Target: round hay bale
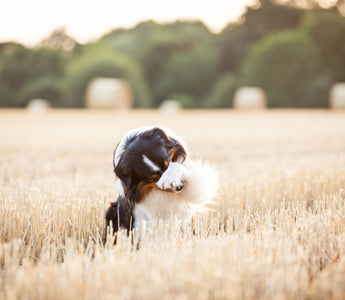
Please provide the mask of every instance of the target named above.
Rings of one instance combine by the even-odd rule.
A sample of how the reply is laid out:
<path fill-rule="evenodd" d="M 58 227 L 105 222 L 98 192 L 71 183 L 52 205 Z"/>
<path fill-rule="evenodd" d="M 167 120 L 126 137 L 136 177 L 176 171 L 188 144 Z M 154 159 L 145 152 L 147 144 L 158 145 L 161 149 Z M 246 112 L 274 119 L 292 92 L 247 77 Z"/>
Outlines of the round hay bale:
<path fill-rule="evenodd" d="M 34 113 L 41 113 L 46 111 L 51 108 L 51 106 L 50 102 L 44 99 L 33 99 L 28 102 L 27 107 L 26 107 L 29 112 Z"/>
<path fill-rule="evenodd" d="M 90 81 L 86 88 L 85 107 L 89 108 L 104 109 L 127 109 L 132 108 L 133 104 L 133 94 L 129 82 L 123 79 L 109 78 L 96 77 Z"/>
<path fill-rule="evenodd" d="M 237 109 L 263 109 L 267 107 L 267 98 L 266 94 L 263 89 L 256 87 L 242 87 L 238 89 L 237 89 L 235 93 L 233 103 L 233 107 Z"/>
<path fill-rule="evenodd" d="M 165 113 L 175 113 L 181 110 L 182 108 L 181 104 L 178 101 L 174 100 L 166 100 L 162 102 L 159 107 L 160 110 Z"/>
<path fill-rule="evenodd" d="M 332 109 L 345 109 L 345 83 L 336 83 L 338 84 L 334 84 L 331 89 L 330 94 L 329 104 Z"/>

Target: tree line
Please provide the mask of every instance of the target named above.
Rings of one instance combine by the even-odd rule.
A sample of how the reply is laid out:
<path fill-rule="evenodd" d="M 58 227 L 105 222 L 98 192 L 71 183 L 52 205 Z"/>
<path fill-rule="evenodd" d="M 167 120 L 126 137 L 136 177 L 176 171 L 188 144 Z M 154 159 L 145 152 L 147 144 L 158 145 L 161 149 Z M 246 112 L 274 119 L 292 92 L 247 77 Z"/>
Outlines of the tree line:
<path fill-rule="evenodd" d="M 61 28 L 55 31 L 32 49 L 16 43 L 0 43 L 0 107 L 24 107 L 32 98 L 41 98 L 49 100 L 56 107 L 83 107 L 85 90 L 89 81 L 96 76 L 126 78 L 133 88 L 135 107 L 158 107 L 161 102 L 167 99 L 176 99 L 185 108 L 206 108 L 231 107 L 235 90 L 241 86 L 260 86 L 268 93 L 268 107 L 327 107 L 330 87 L 336 82 L 345 81 L 345 19 L 341 12 L 341 1 L 331 8 L 325 9 L 319 6 L 305 7 L 296 6 L 293 0 L 288 3 L 278 3 L 268 0 L 261 0 L 258 6 L 249 7 L 237 22 L 228 24 L 220 33 L 213 33 L 200 21 L 177 21 L 172 23 L 160 24 L 153 21 L 142 22 L 130 29 L 116 29 L 92 43 L 80 45 Z"/>

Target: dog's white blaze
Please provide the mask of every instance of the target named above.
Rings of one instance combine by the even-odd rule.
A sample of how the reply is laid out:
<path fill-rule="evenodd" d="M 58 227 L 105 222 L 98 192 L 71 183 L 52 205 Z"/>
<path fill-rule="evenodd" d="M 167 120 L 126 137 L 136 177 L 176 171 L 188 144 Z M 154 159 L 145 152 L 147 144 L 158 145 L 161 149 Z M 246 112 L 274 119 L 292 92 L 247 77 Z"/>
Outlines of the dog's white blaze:
<path fill-rule="evenodd" d="M 150 167 L 152 171 L 159 171 L 161 170 L 159 166 L 158 166 L 153 162 L 145 155 L 144 154 L 142 155 L 144 163 Z"/>

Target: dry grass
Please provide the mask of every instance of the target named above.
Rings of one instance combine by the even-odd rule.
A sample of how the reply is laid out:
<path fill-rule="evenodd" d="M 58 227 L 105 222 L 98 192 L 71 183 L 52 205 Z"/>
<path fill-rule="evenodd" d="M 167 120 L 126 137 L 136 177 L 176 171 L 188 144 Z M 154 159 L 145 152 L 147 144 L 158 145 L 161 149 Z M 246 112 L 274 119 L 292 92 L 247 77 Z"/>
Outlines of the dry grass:
<path fill-rule="evenodd" d="M 345 299 L 345 113 L 324 111 L 277 111 L 240 113 L 227 111 L 185 112 L 175 115 L 165 115 L 151 111 L 139 111 L 128 113 L 61 111 L 40 115 L 30 115 L 23 111 L 0 110 L 0 299 L 256 299 Z M 222 184 L 218 200 L 211 213 L 196 220 L 197 234 L 180 233 L 176 223 L 161 225 L 149 235 L 159 235 L 159 241 L 143 243 L 141 251 L 133 251 L 129 240 L 123 234 L 116 248 L 108 244 L 104 249 L 100 242 L 106 206 L 116 198 L 112 162 L 112 150 L 122 134 L 134 127 L 153 123 L 166 125 L 184 137 L 194 157 L 208 160 L 220 170 Z"/>

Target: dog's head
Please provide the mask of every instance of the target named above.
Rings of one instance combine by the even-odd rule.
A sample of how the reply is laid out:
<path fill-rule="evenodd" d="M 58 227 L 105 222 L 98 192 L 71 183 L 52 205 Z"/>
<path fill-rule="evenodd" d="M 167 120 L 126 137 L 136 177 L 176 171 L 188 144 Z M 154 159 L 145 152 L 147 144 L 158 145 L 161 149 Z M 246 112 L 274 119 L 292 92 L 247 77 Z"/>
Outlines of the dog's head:
<path fill-rule="evenodd" d="M 115 150 L 113 160 L 115 173 L 119 180 L 118 187 L 126 198 L 134 202 L 138 202 L 154 188 L 158 188 L 156 184 L 171 162 L 176 162 L 181 163 L 186 159 L 187 151 L 183 142 L 178 138 L 174 138 L 169 135 L 161 128 L 155 127 L 147 130 L 140 129 L 133 131 L 126 135 Z M 175 189 L 181 189 L 181 186 Z"/>

